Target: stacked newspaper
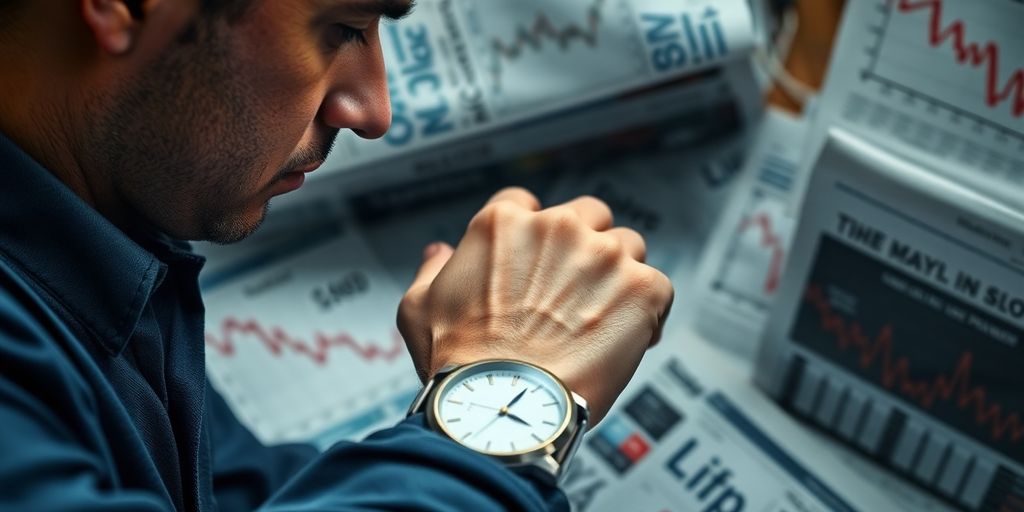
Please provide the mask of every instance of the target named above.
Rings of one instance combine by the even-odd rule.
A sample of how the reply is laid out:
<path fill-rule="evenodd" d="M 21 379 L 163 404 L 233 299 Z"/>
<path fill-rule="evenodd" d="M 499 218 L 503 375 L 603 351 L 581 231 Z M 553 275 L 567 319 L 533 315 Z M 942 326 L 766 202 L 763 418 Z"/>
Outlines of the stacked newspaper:
<path fill-rule="evenodd" d="M 349 132 L 339 136 L 336 149 L 317 177 L 387 166 L 394 174 L 447 172 L 497 162 L 527 153 L 553 148 L 642 124 L 681 118 L 689 112 L 716 109 L 721 117 L 736 113 L 735 103 L 749 101 L 751 96 L 732 91 L 719 77 L 722 67 L 749 56 L 755 44 L 751 10 L 746 0 L 420 0 L 411 17 L 380 27 L 393 112 L 391 129 L 381 140 L 367 141 Z"/>
<path fill-rule="evenodd" d="M 1002 0 L 867 0 L 848 3 L 828 79 L 809 133 L 808 151 L 794 178 L 803 203 L 793 202 L 788 217 L 798 219 L 792 241 L 780 246 L 788 260 L 780 280 L 760 283 L 773 289 L 756 370 L 756 382 L 790 412 L 872 465 L 865 471 L 903 497 L 924 491 L 948 506 L 971 511 L 1024 511 L 1024 328 L 1024 61 L 1019 30 L 1024 3 Z M 787 212 L 775 212 L 772 226 L 758 225 L 758 217 L 743 218 L 737 230 L 791 232 L 779 222 Z M 893 498 L 892 507 L 915 510 L 936 506 Z M 758 240 L 766 256 L 774 245 L 770 236 Z M 748 315 L 748 325 L 766 321 L 762 315 Z"/>

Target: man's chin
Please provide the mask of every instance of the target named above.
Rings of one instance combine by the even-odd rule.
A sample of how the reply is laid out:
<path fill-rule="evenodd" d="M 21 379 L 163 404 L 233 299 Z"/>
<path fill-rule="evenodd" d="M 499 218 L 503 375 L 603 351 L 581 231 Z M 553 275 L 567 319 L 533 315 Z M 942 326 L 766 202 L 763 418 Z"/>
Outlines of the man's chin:
<path fill-rule="evenodd" d="M 267 214 L 269 207 L 269 203 L 265 203 L 261 208 L 253 212 L 248 212 L 244 215 L 220 219 L 216 222 L 205 226 L 203 240 L 218 244 L 230 244 L 239 242 L 251 235 L 261 226 Z"/>

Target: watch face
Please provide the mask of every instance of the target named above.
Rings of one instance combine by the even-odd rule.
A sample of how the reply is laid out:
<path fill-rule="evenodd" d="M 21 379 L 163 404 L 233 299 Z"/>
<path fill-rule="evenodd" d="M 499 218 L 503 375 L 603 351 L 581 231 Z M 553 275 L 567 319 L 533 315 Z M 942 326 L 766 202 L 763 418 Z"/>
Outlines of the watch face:
<path fill-rule="evenodd" d="M 529 452 L 550 443 L 567 427 L 570 408 L 569 397 L 563 386 L 546 372 L 528 365 L 514 362 L 497 361 L 472 365 L 456 372 L 444 381 L 435 398 L 435 419 L 450 437 L 475 450 L 498 455 L 508 455 Z"/>

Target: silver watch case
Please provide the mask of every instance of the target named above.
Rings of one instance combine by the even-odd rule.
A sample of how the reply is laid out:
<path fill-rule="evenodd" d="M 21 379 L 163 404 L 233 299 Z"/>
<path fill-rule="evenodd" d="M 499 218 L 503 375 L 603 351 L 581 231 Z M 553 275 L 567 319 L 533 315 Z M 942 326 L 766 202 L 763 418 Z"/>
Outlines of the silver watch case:
<path fill-rule="evenodd" d="M 556 484 L 560 482 L 566 473 L 566 469 L 573 458 L 589 425 L 589 410 L 585 399 L 572 391 L 559 379 L 549 372 L 531 363 L 509 359 L 493 359 L 462 365 L 451 365 L 444 367 L 427 382 L 417 395 L 410 406 L 407 417 L 420 412 L 425 412 L 427 424 L 432 429 L 452 438 L 437 421 L 433 397 L 447 380 L 456 378 L 462 373 L 488 366 L 505 366 L 509 364 L 522 365 L 547 374 L 560 384 L 571 400 L 572 406 L 566 422 L 553 441 L 535 449 L 511 454 L 497 454 L 478 452 L 498 460 L 511 469 L 529 471 Z"/>

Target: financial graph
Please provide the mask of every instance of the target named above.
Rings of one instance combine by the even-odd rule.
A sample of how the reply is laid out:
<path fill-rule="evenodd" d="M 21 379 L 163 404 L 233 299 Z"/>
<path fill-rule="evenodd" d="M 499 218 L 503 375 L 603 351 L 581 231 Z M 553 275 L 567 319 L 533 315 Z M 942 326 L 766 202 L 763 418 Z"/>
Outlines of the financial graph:
<path fill-rule="evenodd" d="M 399 420 L 409 392 L 416 389 L 419 383 L 405 345 L 394 325 L 394 316 L 401 294 L 354 228 L 339 229 L 336 236 L 300 246 L 301 252 L 269 250 L 274 258 L 249 258 L 257 263 L 248 268 L 223 270 L 234 278 L 214 280 L 204 290 L 207 306 L 205 339 L 207 370 L 213 384 L 225 397 L 239 418 L 265 443 L 323 438 L 330 432 L 346 431 L 342 438 L 357 436 L 370 428 L 384 426 Z M 361 427 L 347 429 L 355 422 Z"/>
<path fill-rule="evenodd" d="M 893 324 L 884 324 L 873 337 L 859 322 L 836 312 L 820 286 L 812 285 L 805 291 L 805 301 L 819 314 L 821 330 L 833 337 L 837 348 L 850 356 L 863 371 L 879 370 L 879 384 L 915 402 L 925 409 L 931 409 L 939 402 L 945 402 L 965 412 L 979 426 L 987 428 L 990 438 L 994 441 L 1006 440 L 1018 444 L 1024 437 L 1024 425 L 1020 411 L 1009 410 L 1004 405 L 990 400 L 987 388 L 973 382 L 974 356 L 970 350 L 962 351 L 948 369 L 923 378 L 914 376 L 911 358 L 895 355 Z"/>
<path fill-rule="evenodd" d="M 556 2 L 544 0 L 520 0 L 512 3 L 502 0 L 465 0 L 463 4 L 470 29 L 468 34 L 474 42 L 479 63 L 498 113 L 506 113 L 587 93 L 594 89 L 626 80 L 646 71 L 645 56 L 628 0 L 567 0 Z"/>
<path fill-rule="evenodd" d="M 258 344 L 269 354 L 278 358 L 293 356 L 304 357 L 321 367 L 326 366 L 335 351 L 344 353 L 332 357 L 345 357 L 345 353 L 353 355 L 365 364 L 380 361 L 391 361 L 405 354 L 405 346 L 401 336 L 395 333 L 388 346 L 381 346 L 372 341 L 365 343 L 358 342 L 349 332 L 341 332 L 330 334 L 316 332 L 312 334 L 312 343 L 289 334 L 283 327 L 270 327 L 262 325 L 258 320 L 242 320 L 229 316 L 222 321 L 219 334 L 208 332 L 205 337 L 205 342 L 208 348 L 225 357 L 235 356 L 246 343 Z"/>
<path fill-rule="evenodd" d="M 712 284 L 712 288 L 729 295 L 735 300 L 744 302 L 761 310 L 767 309 L 771 299 L 780 285 L 786 254 L 794 224 L 784 199 L 764 193 L 757 193 L 753 197 L 737 226 L 718 272 Z"/>
<path fill-rule="evenodd" d="M 512 40 L 508 41 L 495 36 L 491 42 L 493 55 L 497 60 L 495 66 L 500 70 L 501 60 L 512 61 L 520 58 L 525 51 L 542 51 L 543 47 L 547 44 L 562 52 L 569 51 L 572 44 L 576 43 L 595 48 L 598 43 L 600 25 L 607 0 L 595 0 L 585 11 L 584 19 L 579 23 L 556 24 L 546 12 L 538 12 L 532 24 L 517 27 Z"/>
<path fill-rule="evenodd" d="M 1020 394 L 1022 357 L 1020 348 L 990 334 L 994 332 L 1010 333 L 1024 340 L 1024 332 L 986 312 L 916 278 L 865 255 L 826 235 L 821 238 L 813 270 L 807 283 L 792 331 L 792 339 L 818 356 L 914 406 L 930 416 L 1016 460 L 1024 460 L 1024 398 Z"/>
<path fill-rule="evenodd" d="M 968 120 L 993 133 L 1018 139 L 1024 138 L 1024 54 L 1018 50 L 1024 46 L 1024 35 L 1019 28 L 1024 15 L 1024 4 L 1015 0 L 890 0 L 879 4 L 880 20 L 875 30 L 879 36 L 870 51 L 871 61 L 863 77 L 906 94 L 909 99 L 929 108 L 949 111 L 955 120 Z"/>

